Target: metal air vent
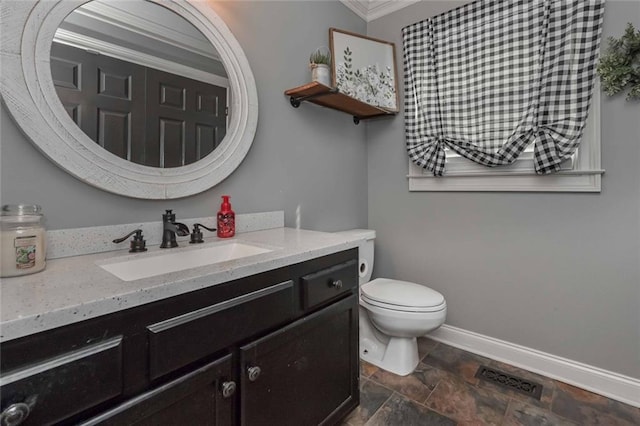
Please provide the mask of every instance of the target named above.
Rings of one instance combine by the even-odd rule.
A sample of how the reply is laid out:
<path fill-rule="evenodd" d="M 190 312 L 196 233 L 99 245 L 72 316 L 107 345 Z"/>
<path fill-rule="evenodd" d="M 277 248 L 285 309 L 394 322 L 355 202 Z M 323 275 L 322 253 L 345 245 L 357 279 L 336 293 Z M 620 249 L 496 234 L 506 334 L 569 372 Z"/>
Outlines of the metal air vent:
<path fill-rule="evenodd" d="M 490 382 L 505 388 L 510 389 L 534 398 L 540 400 L 543 387 L 539 384 L 495 369 L 484 366 L 480 366 L 475 375 L 475 377 L 485 381 Z"/>

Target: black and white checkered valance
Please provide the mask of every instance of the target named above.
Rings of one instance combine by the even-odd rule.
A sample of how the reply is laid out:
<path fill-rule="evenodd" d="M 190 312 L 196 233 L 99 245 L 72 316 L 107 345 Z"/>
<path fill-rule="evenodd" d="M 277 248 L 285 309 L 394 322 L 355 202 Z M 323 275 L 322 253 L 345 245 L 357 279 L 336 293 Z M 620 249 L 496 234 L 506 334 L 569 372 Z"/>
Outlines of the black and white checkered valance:
<path fill-rule="evenodd" d="M 445 171 L 445 147 L 475 162 L 491 167 L 513 163 L 528 145 L 534 143 L 534 162 L 536 173 L 545 174 L 559 170 L 561 162 L 573 154 L 578 146 L 586 120 L 593 87 L 604 8 L 604 0 L 479 0 L 429 19 L 408 26 L 403 29 L 403 44 L 405 75 L 405 125 L 407 148 L 412 161 L 439 176 Z"/>

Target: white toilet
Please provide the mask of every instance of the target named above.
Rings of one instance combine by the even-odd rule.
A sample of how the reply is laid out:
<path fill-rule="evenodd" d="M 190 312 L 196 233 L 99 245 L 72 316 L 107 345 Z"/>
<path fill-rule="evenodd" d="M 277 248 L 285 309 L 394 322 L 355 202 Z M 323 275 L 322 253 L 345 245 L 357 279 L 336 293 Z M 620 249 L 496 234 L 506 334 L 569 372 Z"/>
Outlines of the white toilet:
<path fill-rule="evenodd" d="M 425 286 L 410 282 L 381 278 L 370 281 L 373 264 L 375 231 L 369 230 L 355 229 L 339 233 L 360 238 L 364 240 L 359 247 L 359 261 L 360 293 L 359 328 L 360 336 L 359 347 L 361 359 L 390 372 L 403 376 L 412 373 L 419 362 L 416 338 L 436 329 L 444 323 L 446 315 L 446 301 L 440 293 Z"/>

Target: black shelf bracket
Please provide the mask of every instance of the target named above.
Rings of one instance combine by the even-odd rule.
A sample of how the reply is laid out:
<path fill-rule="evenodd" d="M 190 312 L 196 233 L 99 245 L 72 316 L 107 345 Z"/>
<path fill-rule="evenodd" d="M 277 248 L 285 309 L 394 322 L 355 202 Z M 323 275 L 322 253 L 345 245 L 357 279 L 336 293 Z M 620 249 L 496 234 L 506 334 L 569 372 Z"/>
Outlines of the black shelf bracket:
<path fill-rule="evenodd" d="M 292 107 L 297 108 L 299 107 L 301 103 L 300 99 L 293 96 L 291 96 L 290 99 L 290 105 L 291 103 Z"/>

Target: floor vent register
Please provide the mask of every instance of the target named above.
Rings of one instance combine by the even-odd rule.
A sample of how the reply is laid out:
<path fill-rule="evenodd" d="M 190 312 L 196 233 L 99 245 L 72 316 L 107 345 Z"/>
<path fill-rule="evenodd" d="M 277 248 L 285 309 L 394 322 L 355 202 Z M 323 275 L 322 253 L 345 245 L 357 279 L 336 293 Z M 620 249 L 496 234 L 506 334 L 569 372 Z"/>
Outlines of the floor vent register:
<path fill-rule="evenodd" d="M 484 366 L 480 366 L 475 375 L 475 377 L 481 380 L 486 381 L 511 390 L 521 393 L 539 400 L 541 396 L 543 387 L 539 384 L 495 369 Z"/>

